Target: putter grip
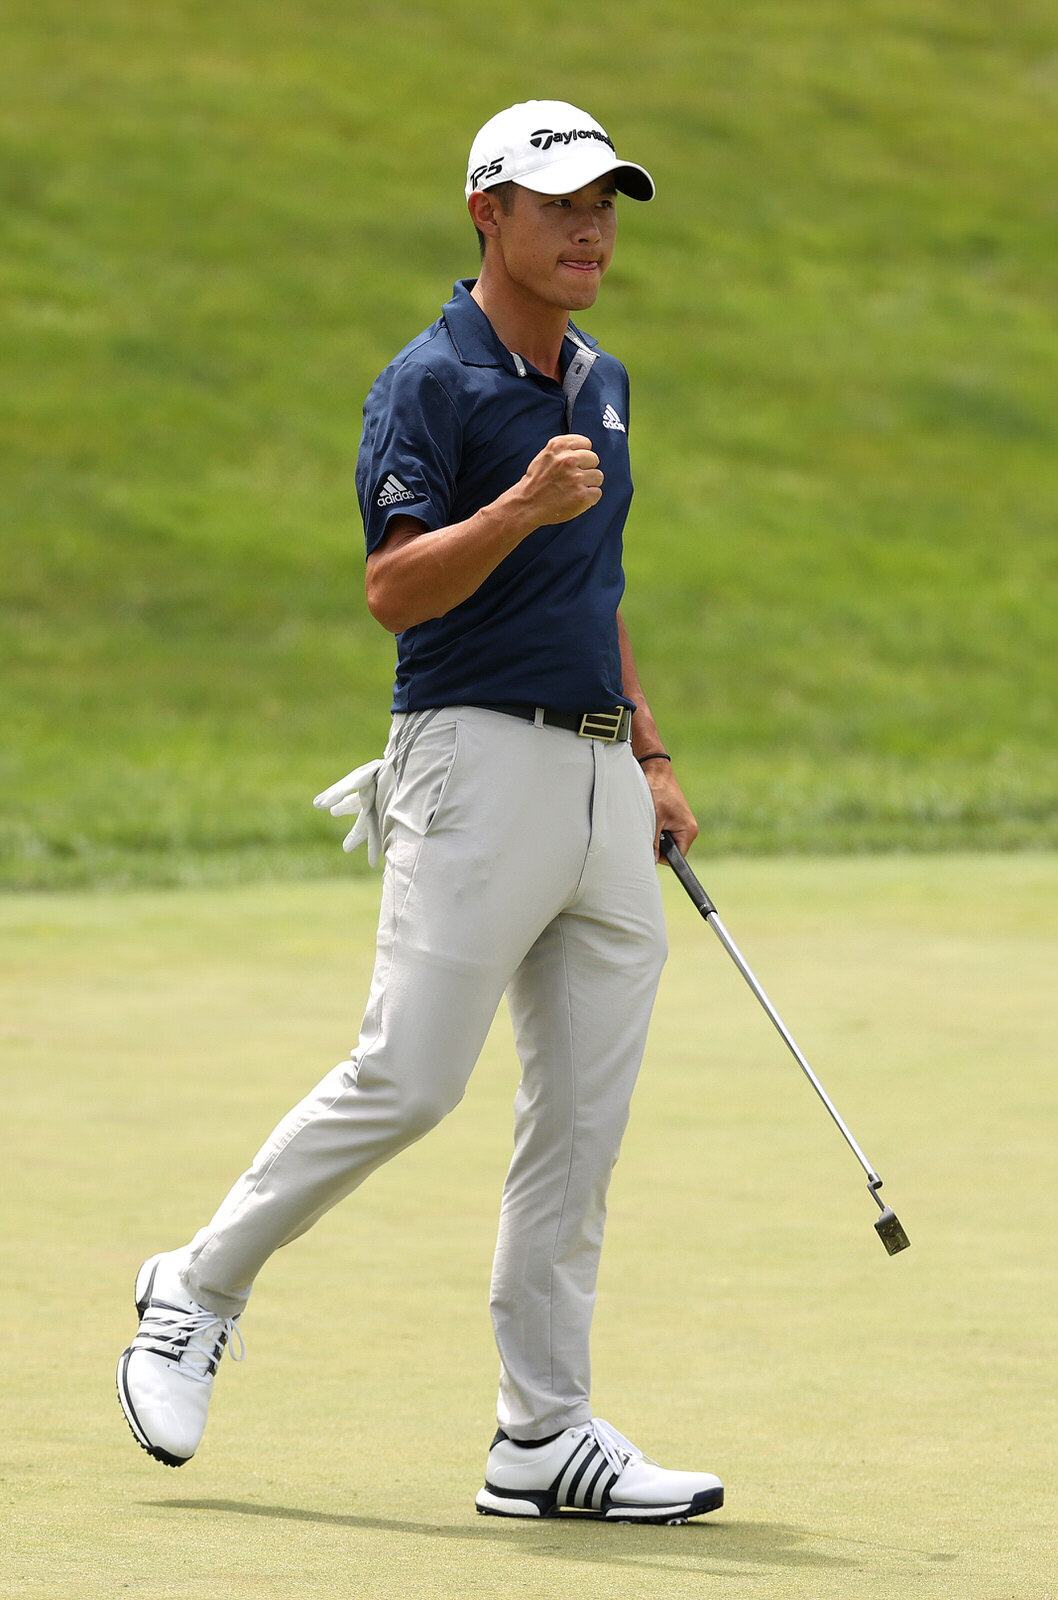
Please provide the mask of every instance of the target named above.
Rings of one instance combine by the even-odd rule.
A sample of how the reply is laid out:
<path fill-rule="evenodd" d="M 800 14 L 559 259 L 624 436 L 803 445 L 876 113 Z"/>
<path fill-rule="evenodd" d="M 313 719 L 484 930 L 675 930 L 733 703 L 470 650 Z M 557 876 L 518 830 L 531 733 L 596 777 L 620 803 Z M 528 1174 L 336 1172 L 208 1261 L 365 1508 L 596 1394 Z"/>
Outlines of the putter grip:
<path fill-rule="evenodd" d="M 660 848 L 690 898 L 703 917 L 707 919 L 717 909 L 692 870 L 668 830 L 663 830 L 660 836 Z"/>

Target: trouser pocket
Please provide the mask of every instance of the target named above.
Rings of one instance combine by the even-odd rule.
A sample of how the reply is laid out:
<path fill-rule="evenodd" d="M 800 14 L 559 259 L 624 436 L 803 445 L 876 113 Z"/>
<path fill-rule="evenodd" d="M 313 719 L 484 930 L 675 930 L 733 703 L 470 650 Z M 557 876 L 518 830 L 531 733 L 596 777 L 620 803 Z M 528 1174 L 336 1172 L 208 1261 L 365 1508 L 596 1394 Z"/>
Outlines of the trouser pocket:
<path fill-rule="evenodd" d="M 386 764 L 379 778 L 378 807 L 384 845 L 388 851 L 397 835 L 420 843 L 440 819 L 458 753 L 458 723 L 451 713 L 438 709 L 396 717 L 386 753 Z"/>

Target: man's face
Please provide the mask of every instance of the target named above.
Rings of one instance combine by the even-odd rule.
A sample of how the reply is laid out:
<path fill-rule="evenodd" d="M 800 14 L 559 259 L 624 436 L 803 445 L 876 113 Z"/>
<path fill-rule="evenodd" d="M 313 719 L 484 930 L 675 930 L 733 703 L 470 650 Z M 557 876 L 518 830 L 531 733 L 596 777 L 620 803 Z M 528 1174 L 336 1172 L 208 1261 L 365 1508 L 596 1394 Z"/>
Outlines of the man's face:
<path fill-rule="evenodd" d="M 579 190 L 563 196 L 547 196 L 516 185 L 511 212 L 495 215 L 500 228 L 498 241 L 508 275 L 521 289 L 545 304 L 569 311 L 580 311 L 594 304 L 602 277 L 612 258 L 617 228 L 616 189 L 611 177 L 605 176 Z"/>

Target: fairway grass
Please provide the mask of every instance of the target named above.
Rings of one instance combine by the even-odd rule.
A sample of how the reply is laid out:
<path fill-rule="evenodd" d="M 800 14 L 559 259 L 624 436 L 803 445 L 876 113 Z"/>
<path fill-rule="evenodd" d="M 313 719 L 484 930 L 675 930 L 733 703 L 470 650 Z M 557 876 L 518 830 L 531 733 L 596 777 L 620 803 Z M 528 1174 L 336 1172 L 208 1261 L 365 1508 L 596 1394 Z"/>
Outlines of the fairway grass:
<path fill-rule="evenodd" d="M 508 1155 L 515 1074 L 507 1017 L 499 1018 L 463 1106 L 267 1267 L 245 1319 L 246 1364 L 224 1362 L 202 1451 L 178 1473 L 155 1464 L 133 1444 L 113 1395 L 113 1364 L 133 1331 L 132 1278 L 144 1254 L 182 1241 L 201 1223 L 280 1114 L 353 1043 L 370 967 L 378 878 L 216 889 L 10 896 L 0 901 L 5 1089 L 3 1523 L 0 1594 L 81 1600 L 206 1595 L 312 1600 L 316 1597 L 722 1597 L 726 1600 L 1047 1600 L 1056 1594 L 1053 1183 L 1058 1107 L 1052 1052 L 1058 1020 L 1058 855 L 695 861 L 724 919 L 885 1182 L 913 1248 L 890 1260 L 872 1231 L 875 1210 L 855 1162 L 712 934 L 665 875 L 672 952 L 613 1195 L 595 1331 L 595 1407 L 666 1464 L 718 1470 L 729 1490 L 722 1512 L 681 1529 L 479 1519 L 472 1508 L 492 1427 L 496 1364 L 485 1303 L 498 1196 Z"/>

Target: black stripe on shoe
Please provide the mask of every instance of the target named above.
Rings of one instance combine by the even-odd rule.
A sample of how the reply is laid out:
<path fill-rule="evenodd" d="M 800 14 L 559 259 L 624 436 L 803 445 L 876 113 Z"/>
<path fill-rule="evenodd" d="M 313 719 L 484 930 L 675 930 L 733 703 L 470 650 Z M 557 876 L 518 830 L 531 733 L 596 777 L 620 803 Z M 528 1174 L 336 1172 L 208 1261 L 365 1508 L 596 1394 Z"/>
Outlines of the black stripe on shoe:
<path fill-rule="evenodd" d="M 142 1298 L 136 1298 L 134 1285 L 134 1303 L 137 1315 L 141 1319 L 151 1300 L 155 1280 L 160 1262 L 160 1256 L 155 1261 Z"/>
<path fill-rule="evenodd" d="M 553 1491 L 513 1490 L 498 1487 L 487 1480 L 484 1487 L 487 1493 L 501 1501 L 505 1500 L 511 1502 L 512 1506 L 521 1502 L 533 1505 L 537 1508 L 537 1515 L 541 1517 L 557 1516 L 559 1508 Z M 476 1508 L 481 1515 L 531 1515 L 531 1513 L 516 1511 L 505 1513 L 496 1507 L 484 1506 L 479 1503 Z"/>
<path fill-rule="evenodd" d="M 588 1462 L 595 1457 L 599 1449 L 592 1438 L 588 1436 L 580 1440 L 560 1470 L 551 1487 L 559 1504 L 564 1505 L 576 1503 L 572 1499 L 572 1490 L 574 1483 L 579 1483 Z"/>
<path fill-rule="evenodd" d="M 603 1482 L 609 1465 L 604 1455 L 583 1493 L 583 1502 L 596 1510 L 600 1509 L 605 1499 L 617 1481 L 619 1474 L 610 1469 L 609 1482 Z"/>
<path fill-rule="evenodd" d="M 595 1444 L 581 1462 L 570 1481 L 564 1499 L 564 1503 L 582 1509 L 590 1505 L 590 1497 L 588 1488 L 583 1492 L 578 1492 L 590 1469 L 595 1465 L 598 1458 L 602 1457 L 602 1465 L 606 1466 L 606 1458 Z M 590 1481 L 594 1483 L 594 1472 Z"/>
<path fill-rule="evenodd" d="M 725 1500 L 723 1487 L 713 1489 L 701 1491 L 685 1504 L 676 1504 L 661 1508 L 631 1505 L 624 1506 L 619 1503 L 605 1503 L 599 1515 L 606 1520 L 639 1524 L 671 1525 L 682 1524 L 692 1518 L 720 1508 Z"/>

